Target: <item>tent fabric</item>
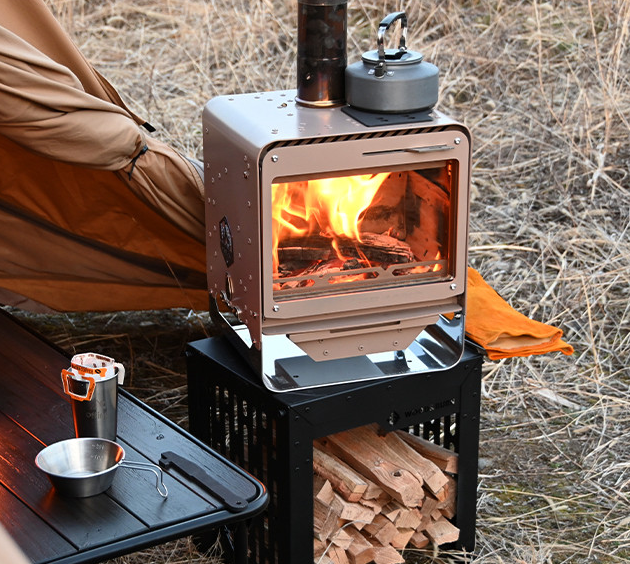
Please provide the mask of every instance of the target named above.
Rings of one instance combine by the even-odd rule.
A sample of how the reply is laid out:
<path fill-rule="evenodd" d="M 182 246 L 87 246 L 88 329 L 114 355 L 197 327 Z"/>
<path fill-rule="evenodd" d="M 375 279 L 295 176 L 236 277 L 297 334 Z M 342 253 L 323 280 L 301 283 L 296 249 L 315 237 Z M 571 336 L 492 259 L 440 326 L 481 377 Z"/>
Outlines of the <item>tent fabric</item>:
<path fill-rule="evenodd" d="M 203 187 L 199 165 L 149 135 L 142 127 L 145 121 L 128 110 L 114 88 L 89 64 L 41 0 L 0 0 L 0 234 L 0 303 L 38 310 L 75 311 L 104 311 L 180 307 L 207 308 Z"/>

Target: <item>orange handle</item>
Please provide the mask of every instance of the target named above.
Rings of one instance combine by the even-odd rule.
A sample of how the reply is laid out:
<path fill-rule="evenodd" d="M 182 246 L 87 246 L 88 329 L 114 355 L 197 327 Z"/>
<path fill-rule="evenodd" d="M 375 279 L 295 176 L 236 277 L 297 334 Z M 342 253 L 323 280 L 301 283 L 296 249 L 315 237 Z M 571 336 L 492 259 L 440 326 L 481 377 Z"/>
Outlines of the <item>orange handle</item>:
<path fill-rule="evenodd" d="M 93 377 L 82 375 L 83 379 L 88 382 L 88 388 L 86 394 L 83 396 L 75 393 L 70 390 L 68 382 L 68 378 L 72 377 L 72 372 L 62 369 L 62 381 L 64 389 L 64 392 L 72 398 L 79 401 L 90 401 L 92 397 L 94 391 L 95 385 L 95 380 Z"/>

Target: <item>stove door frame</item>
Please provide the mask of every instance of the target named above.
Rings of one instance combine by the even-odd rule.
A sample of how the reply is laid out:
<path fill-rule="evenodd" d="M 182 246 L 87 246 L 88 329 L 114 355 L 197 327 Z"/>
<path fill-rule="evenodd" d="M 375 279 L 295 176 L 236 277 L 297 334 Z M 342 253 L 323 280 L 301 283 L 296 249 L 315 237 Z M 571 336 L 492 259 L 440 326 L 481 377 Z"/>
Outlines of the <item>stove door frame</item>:
<path fill-rule="evenodd" d="M 396 135 L 376 140 L 369 138 L 310 145 L 307 151 L 299 145 L 269 148 L 260 158 L 260 209 L 262 273 L 261 277 L 263 333 L 286 333 L 307 331 L 310 325 L 315 329 L 322 325 L 318 322 L 323 316 L 334 325 L 333 319 L 339 319 L 345 327 L 357 322 L 354 318 L 380 312 L 384 320 L 410 316 L 404 311 L 414 311 L 420 316 L 424 304 L 430 308 L 441 307 L 440 314 L 460 308 L 456 305 L 466 286 L 470 149 L 468 137 L 462 129 L 438 132 L 423 132 L 410 135 Z M 410 170 L 432 164 L 437 165 L 449 160 L 458 161 L 458 179 L 451 222 L 456 231 L 451 251 L 455 253 L 452 278 L 441 281 L 414 284 L 352 292 L 350 301 L 347 293 L 281 300 L 275 300 L 272 284 L 272 269 L 271 184 L 278 178 L 283 178 L 331 175 L 343 176 L 376 172 L 382 170 Z M 406 287 L 401 297 L 400 286 Z"/>

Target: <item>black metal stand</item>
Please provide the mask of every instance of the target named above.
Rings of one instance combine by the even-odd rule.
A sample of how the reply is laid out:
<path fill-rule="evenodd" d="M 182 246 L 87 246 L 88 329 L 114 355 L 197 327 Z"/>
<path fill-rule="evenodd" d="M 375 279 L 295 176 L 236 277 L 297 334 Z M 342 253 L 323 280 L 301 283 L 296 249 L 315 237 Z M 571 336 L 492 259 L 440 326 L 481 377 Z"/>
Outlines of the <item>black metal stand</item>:
<path fill-rule="evenodd" d="M 289 564 L 313 562 L 312 444 L 314 439 L 375 422 L 386 431 L 404 429 L 459 453 L 456 525 L 461 529 L 457 547 L 472 551 L 475 544 L 476 503 L 481 371 L 482 357 L 474 351 L 466 350 L 461 361 L 449 370 L 418 373 L 398 377 L 276 394 L 266 389 L 260 378 L 222 337 L 190 343 L 188 349 L 188 373 L 190 432 L 261 480 L 268 487 L 270 502 L 264 517 L 253 520 L 249 542 L 252 562 Z"/>

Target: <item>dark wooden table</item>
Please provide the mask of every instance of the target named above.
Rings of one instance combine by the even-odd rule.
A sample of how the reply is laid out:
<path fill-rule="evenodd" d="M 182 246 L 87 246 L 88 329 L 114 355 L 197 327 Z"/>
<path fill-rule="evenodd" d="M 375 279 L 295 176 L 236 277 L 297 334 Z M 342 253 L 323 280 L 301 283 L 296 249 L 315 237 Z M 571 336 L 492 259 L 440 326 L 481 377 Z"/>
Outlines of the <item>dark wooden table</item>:
<path fill-rule="evenodd" d="M 95 562 L 132 552 L 184 536 L 230 527 L 236 561 L 245 562 L 247 557 L 245 522 L 265 509 L 268 495 L 263 485 L 247 473 L 123 390 L 119 391 L 118 442 L 124 447 L 127 459 L 157 464 L 163 451 L 172 451 L 198 464 L 234 493 L 248 501 L 246 510 L 235 513 L 229 511 L 219 499 L 175 470 L 164 471 L 164 480 L 169 492 L 168 499 L 161 498 L 155 487 L 155 476 L 151 473 L 122 467 L 117 470 L 112 487 L 104 493 L 88 498 L 64 498 L 53 489 L 46 475 L 36 468 L 34 460 L 38 452 L 46 445 L 75 436 L 69 399 L 63 392 L 60 374 L 69 364 L 68 356 L 0 309 L 0 522 L 33 563 L 56 563 L 63 564 Z"/>

